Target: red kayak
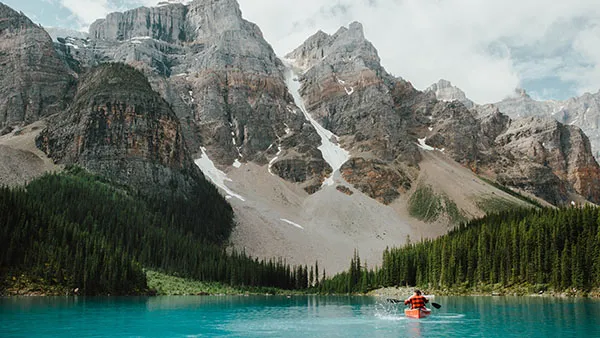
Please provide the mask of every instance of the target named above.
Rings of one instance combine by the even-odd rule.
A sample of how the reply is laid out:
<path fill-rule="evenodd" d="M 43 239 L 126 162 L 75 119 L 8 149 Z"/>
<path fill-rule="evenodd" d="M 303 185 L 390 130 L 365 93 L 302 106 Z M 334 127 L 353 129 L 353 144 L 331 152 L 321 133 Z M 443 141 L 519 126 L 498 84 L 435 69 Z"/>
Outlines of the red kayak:
<path fill-rule="evenodd" d="M 424 309 L 420 308 L 422 309 L 406 309 L 404 310 L 405 314 L 405 316 L 409 318 L 413 318 L 417 319 L 424 318 L 430 315 L 432 311 L 428 309 Z"/>

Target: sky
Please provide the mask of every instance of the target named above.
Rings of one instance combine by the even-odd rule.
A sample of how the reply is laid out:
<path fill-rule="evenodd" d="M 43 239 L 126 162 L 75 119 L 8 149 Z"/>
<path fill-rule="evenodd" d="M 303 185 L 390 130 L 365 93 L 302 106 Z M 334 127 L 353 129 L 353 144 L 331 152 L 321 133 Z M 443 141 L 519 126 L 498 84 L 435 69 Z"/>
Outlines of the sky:
<path fill-rule="evenodd" d="M 497 102 L 514 93 L 514 88 L 524 88 L 533 98 L 561 100 L 587 92 L 596 93 L 600 88 L 600 4 L 596 0 L 308 0 L 238 0 L 245 18 L 259 25 L 266 39 L 281 57 L 292 50 L 319 29 L 331 34 L 355 20 L 363 24 L 366 36 L 378 50 L 383 65 L 390 74 L 404 78 L 421 90 L 442 78 L 448 80 L 466 92 L 467 96 L 478 103 Z M 47 26 L 86 30 L 90 23 L 110 12 L 157 4 L 159 0 L 0 0 L 11 7 L 24 12 L 35 22 Z"/>

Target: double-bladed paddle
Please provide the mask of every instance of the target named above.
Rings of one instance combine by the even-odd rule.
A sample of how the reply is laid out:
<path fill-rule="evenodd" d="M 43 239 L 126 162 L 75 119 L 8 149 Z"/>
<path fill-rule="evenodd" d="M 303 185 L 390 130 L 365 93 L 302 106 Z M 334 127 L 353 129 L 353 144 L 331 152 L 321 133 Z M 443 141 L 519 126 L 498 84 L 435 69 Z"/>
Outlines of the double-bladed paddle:
<path fill-rule="evenodd" d="M 387 300 L 388 302 L 396 304 L 397 303 L 404 303 L 404 301 L 397 299 L 388 298 Z M 441 305 L 437 303 L 433 302 L 431 302 L 431 305 L 437 309 L 440 309 L 441 307 Z"/>

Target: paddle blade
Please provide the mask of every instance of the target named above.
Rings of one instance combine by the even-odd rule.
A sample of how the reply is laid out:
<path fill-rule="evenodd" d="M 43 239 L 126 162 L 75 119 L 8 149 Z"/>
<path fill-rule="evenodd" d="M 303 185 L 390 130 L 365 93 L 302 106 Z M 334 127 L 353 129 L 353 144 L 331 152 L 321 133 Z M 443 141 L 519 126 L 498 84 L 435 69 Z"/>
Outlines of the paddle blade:
<path fill-rule="evenodd" d="M 431 305 L 437 309 L 440 309 L 441 307 L 441 305 L 437 303 L 432 302 Z"/>
<path fill-rule="evenodd" d="M 397 303 L 403 303 L 403 301 L 401 300 L 388 298 L 387 301 L 388 302 L 396 304 Z"/>

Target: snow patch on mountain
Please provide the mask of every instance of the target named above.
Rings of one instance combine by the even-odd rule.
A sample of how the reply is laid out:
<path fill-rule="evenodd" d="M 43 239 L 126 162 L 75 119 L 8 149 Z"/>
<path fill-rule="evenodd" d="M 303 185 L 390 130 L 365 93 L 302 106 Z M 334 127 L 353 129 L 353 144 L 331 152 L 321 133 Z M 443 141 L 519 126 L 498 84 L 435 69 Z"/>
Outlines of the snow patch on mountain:
<path fill-rule="evenodd" d="M 283 219 L 279 219 L 282 221 L 298 228 L 304 230 L 304 229 L 305 228 L 300 225 L 296 223 L 286 219 L 281 218 Z"/>
<path fill-rule="evenodd" d="M 329 185 L 334 185 L 334 177 L 337 177 L 336 172 L 338 172 L 342 165 L 350 159 L 350 153 L 338 145 L 339 138 L 330 131 L 321 126 L 314 118 L 312 118 L 305 107 L 303 100 L 300 94 L 300 88 L 301 84 L 296 77 L 288 61 L 284 61 L 287 67 L 285 74 L 286 82 L 289 92 L 294 97 L 294 102 L 300 109 L 306 118 L 316 130 L 321 139 L 321 144 L 318 148 L 321 152 L 324 159 L 333 169 L 332 175 L 323 183 Z"/>
<path fill-rule="evenodd" d="M 227 195 L 233 196 L 242 201 L 246 201 L 243 197 L 235 193 L 226 186 L 225 183 L 227 181 L 232 182 L 232 180 L 228 178 L 226 174 L 217 168 L 216 167 L 213 162 L 208 156 L 204 147 L 201 148 L 202 153 L 201 158 L 194 160 L 195 163 L 201 170 L 216 186 L 220 188 L 227 193 Z"/>
<path fill-rule="evenodd" d="M 436 149 L 426 144 L 426 138 L 420 138 L 422 139 L 418 139 L 418 146 L 423 149 L 425 150 L 432 151 Z"/>

